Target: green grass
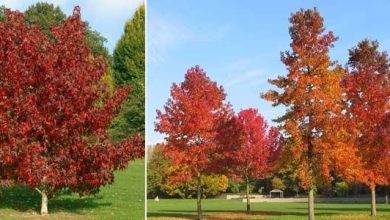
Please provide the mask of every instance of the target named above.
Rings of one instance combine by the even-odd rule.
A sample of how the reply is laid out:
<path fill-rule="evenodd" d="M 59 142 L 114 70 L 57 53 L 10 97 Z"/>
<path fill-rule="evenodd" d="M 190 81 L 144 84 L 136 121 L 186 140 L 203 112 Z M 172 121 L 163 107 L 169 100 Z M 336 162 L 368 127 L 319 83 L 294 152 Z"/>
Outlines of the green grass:
<path fill-rule="evenodd" d="M 273 219 L 290 220 L 307 219 L 307 203 L 303 202 L 281 203 L 268 202 L 260 203 L 252 203 L 251 206 L 253 212 L 252 215 L 245 215 L 246 203 L 235 200 L 207 199 L 202 201 L 202 205 L 204 214 L 207 219 Z M 377 211 L 378 215 L 375 219 L 370 217 L 370 204 L 344 203 L 316 203 L 315 206 L 316 219 L 333 219 L 331 220 L 342 219 L 355 220 L 372 219 L 379 220 L 390 219 L 390 206 L 383 204 L 377 204 Z M 196 201 L 188 199 L 160 199 L 160 201 L 148 200 L 148 219 L 193 219 L 196 214 Z"/>
<path fill-rule="evenodd" d="M 38 193 L 20 186 L 9 189 L 3 189 L 0 195 L 0 219 L 88 219 L 144 219 L 144 160 L 138 160 L 130 163 L 127 169 L 123 171 L 119 171 L 115 173 L 115 180 L 113 184 L 102 187 L 100 192 L 97 195 L 83 198 L 81 198 L 76 194 L 64 194 L 49 200 L 49 215 L 41 217 L 39 214 L 40 206 L 40 197 Z"/>

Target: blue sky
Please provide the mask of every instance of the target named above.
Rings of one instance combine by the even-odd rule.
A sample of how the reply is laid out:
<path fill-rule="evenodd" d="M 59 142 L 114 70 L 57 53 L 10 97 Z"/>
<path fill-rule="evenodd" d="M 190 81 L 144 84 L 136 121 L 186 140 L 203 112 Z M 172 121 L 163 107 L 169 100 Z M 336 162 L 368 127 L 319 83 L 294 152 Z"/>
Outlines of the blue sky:
<path fill-rule="evenodd" d="M 163 136 L 153 131 L 156 114 L 156 109 L 161 109 L 169 97 L 169 93 L 172 82 L 182 82 L 187 69 L 195 65 L 199 65 L 207 71 L 209 77 L 224 87 L 227 94 L 227 100 L 231 102 L 236 112 L 242 109 L 251 107 L 257 108 L 270 124 L 271 120 L 283 114 L 283 108 L 275 108 L 269 103 L 261 99 L 259 94 L 273 87 L 267 83 L 267 79 L 286 74 L 285 66 L 280 62 L 280 51 L 289 50 L 290 38 L 288 32 L 289 23 L 288 19 L 292 13 L 302 8 L 310 8 L 317 7 L 324 19 L 327 30 L 332 30 L 339 38 L 331 52 L 331 58 L 344 65 L 348 57 L 348 50 L 364 38 L 375 39 L 379 41 L 381 50 L 390 51 L 390 12 L 390 1 L 302 1 L 271 1 L 199 0 L 185 1 L 173 0 L 148 0 L 147 5 L 147 140 L 148 145 L 163 141 Z"/>
<path fill-rule="evenodd" d="M 136 8 L 142 4 L 143 0 L 40 0 L 44 2 L 48 2 L 60 7 L 65 14 L 69 15 L 72 13 L 74 6 L 80 5 L 81 9 L 82 19 L 88 21 L 93 30 L 100 32 L 107 40 L 106 44 L 111 54 L 116 44 L 123 33 L 125 22 L 133 16 Z M 5 5 L 7 8 L 16 9 L 20 11 L 24 11 L 31 5 L 41 1 L 35 0 L 0 0 L 0 5 Z"/>

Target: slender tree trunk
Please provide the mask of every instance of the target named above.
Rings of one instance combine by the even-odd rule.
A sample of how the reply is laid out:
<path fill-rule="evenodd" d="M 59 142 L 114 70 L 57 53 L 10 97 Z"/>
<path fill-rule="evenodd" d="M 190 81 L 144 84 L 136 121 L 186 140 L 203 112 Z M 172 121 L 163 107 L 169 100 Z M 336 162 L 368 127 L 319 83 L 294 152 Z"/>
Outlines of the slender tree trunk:
<path fill-rule="evenodd" d="M 386 194 L 385 197 L 385 204 L 388 205 L 389 204 L 388 201 L 388 194 Z"/>
<path fill-rule="evenodd" d="M 250 203 L 249 188 L 249 182 L 247 178 L 246 183 L 246 192 L 247 206 L 247 213 L 250 213 L 251 209 L 250 211 Z"/>
<path fill-rule="evenodd" d="M 309 191 L 308 204 L 308 218 L 309 220 L 313 220 L 315 219 L 314 210 L 314 191 L 313 187 L 310 187 Z"/>
<path fill-rule="evenodd" d="M 371 216 L 376 216 L 376 197 L 375 190 L 375 186 L 371 188 Z"/>
<path fill-rule="evenodd" d="M 313 173 L 313 163 L 312 165 L 313 157 L 313 149 L 314 147 L 312 143 L 309 134 L 308 145 L 308 158 L 310 162 L 309 165 L 309 174 L 311 178 L 310 188 L 309 188 L 308 207 L 308 218 L 309 220 L 313 220 L 315 219 L 314 206 L 314 192 Z M 311 123 L 311 116 L 309 116 L 309 120 Z"/>
<path fill-rule="evenodd" d="M 202 213 L 201 202 L 202 196 L 201 179 L 200 174 L 198 174 L 197 179 L 197 220 L 201 220 L 202 218 Z"/>
<path fill-rule="evenodd" d="M 41 204 L 41 215 L 45 215 L 48 214 L 48 199 L 47 194 L 45 190 L 42 190 L 41 193 L 41 199 L 42 197 Z"/>

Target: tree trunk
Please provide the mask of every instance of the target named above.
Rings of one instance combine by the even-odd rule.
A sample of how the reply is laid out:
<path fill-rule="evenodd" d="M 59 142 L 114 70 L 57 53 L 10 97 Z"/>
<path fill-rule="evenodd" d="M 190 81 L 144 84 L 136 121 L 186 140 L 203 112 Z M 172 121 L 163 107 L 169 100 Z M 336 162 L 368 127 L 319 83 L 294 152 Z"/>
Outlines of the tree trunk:
<path fill-rule="evenodd" d="M 249 182 L 250 181 L 246 180 L 246 192 L 247 206 L 247 213 L 250 213 L 250 203 L 249 188 Z"/>
<path fill-rule="evenodd" d="M 310 187 L 309 191 L 308 204 L 308 218 L 309 220 L 313 220 L 315 219 L 314 210 L 314 191 L 313 187 Z"/>
<path fill-rule="evenodd" d="M 388 205 L 389 204 L 388 201 L 388 194 L 386 194 L 385 197 L 385 204 Z"/>
<path fill-rule="evenodd" d="M 42 190 L 41 195 L 42 198 L 41 203 L 41 215 L 45 215 L 48 214 L 48 199 L 47 194 L 45 190 Z"/>
<path fill-rule="evenodd" d="M 376 216 L 376 199 L 375 190 L 375 186 L 371 188 L 371 216 Z"/>
<path fill-rule="evenodd" d="M 198 174 L 197 181 L 197 220 L 201 220 L 202 218 L 202 211 L 201 204 L 202 194 L 201 181 L 200 174 Z"/>

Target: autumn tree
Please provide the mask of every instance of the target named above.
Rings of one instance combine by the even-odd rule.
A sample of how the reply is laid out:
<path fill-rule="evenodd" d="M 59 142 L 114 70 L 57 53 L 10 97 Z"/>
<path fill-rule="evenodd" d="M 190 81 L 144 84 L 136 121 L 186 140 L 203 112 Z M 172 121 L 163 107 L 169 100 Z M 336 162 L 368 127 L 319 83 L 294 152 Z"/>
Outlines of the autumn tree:
<path fill-rule="evenodd" d="M 171 179 L 174 182 L 182 182 L 194 179 L 197 181 L 197 218 L 201 220 L 202 216 L 201 202 L 202 194 L 202 181 L 201 176 L 216 173 L 213 159 L 216 155 L 225 153 L 216 140 L 219 136 L 217 126 L 228 116 L 233 116 L 230 105 L 225 103 L 225 94 L 223 88 L 219 86 L 208 78 L 203 70 L 199 66 L 195 66 L 187 71 L 184 82 L 178 84 L 174 83 L 171 88 L 171 95 L 164 107 L 163 111 L 158 110 L 157 114 L 156 131 L 165 134 L 166 145 L 165 154 L 172 159 L 173 165 L 179 168 Z"/>
<path fill-rule="evenodd" d="M 272 188 L 277 189 L 284 190 L 286 187 L 283 181 L 283 180 L 278 177 L 276 177 L 276 176 L 272 178 L 271 181 Z"/>
<path fill-rule="evenodd" d="M 282 157 L 287 158 L 286 162 L 292 164 L 299 179 L 301 187 L 309 192 L 308 205 L 308 216 L 310 220 L 314 219 L 314 191 L 317 185 L 327 183 L 332 179 L 331 172 L 337 173 L 348 179 L 358 174 L 350 166 L 358 165 L 359 161 L 356 155 L 356 149 L 350 144 L 351 138 L 345 125 L 347 121 L 346 117 L 342 114 L 342 107 L 341 103 L 343 91 L 340 84 L 344 70 L 329 59 L 329 50 L 337 39 L 332 32 L 326 32 L 323 23 L 323 19 L 316 9 L 301 10 L 290 16 L 290 23 L 289 32 L 292 40 L 291 47 L 292 51 L 281 52 L 281 61 L 286 65 L 288 74 L 269 81 L 281 90 L 276 91 L 272 90 L 263 94 L 263 98 L 272 102 L 274 106 L 281 105 L 286 106 L 286 113 L 274 121 L 279 122 L 285 134 L 285 146 L 282 151 Z"/>
<path fill-rule="evenodd" d="M 389 144 L 386 131 L 389 114 L 390 84 L 390 65 L 388 56 L 386 52 L 380 52 L 378 48 L 380 44 L 376 41 L 363 40 L 355 47 L 349 50 L 348 70 L 343 81 L 347 96 L 347 111 L 354 123 L 350 125 L 357 129 L 355 143 L 359 150 L 359 154 L 362 160 L 365 178 L 361 179 L 371 190 L 371 215 L 376 216 L 375 188 L 379 185 L 388 185 L 388 174 L 387 174 L 389 158 Z"/>
<path fill-rule="evenodd" d="M 260 115 L 256 109 L 251 108 L 243 110 L 238 113 L 237 120 L 238 126 L 241 130 L 240 140 L 241 145 L 233 154 L 231 160 L 235 162 L 230 166 L 234 167 L 235 174 L 245 183 L 246 187 L 247 211 L 249 214 L 250 210 L 250 201 L 249 190 L 250 182 L 257 179 L 265 178 L 272 170 L 273 163 L 277 157 L 280 148 L 281 137 L 275 127 L 269 128 L 264 118 Z M 226 133 L 228 135 L 232 134 Z"/>
<path fill-rule="evenodd" d="M 144 144 L 142 137 L 135 136 L 115 145 L 110 143 L 106 131 L 119 106 L 129 93 L 129 87 L 118 88 L 112 96 L 106 95 L 106 86 L 101 85 L 100 80 L 108 68 L 104 57 L 93 57 L 85 39 L 86 24 L 80 20 L 80 12 L 77 6 L 72 15 L 61 24 L 52 27 L 51 31 L 55 40 L 51 40 L 37 25 L 27 25 L 23 13 L 5 10 L 5 17 L 0 23 L 0 102 L 0 173 L 1 179 L 24 185 L 37 190 L 42 196 L 41 214 L 48 213 L 47 200 L 61 189 L 66 188 L 81 195 L 96 194 L 101 186 L 112 183 L 114 179 L 113 171 L 125 168 L 129 160 L 143 156 Z"/>
<path fill-rule="evenodd" d="M 132 19 L 127 22 L 124 29 L 124 33 L 117 44 L 113 54 L 113 74 L 116 84 L 121 85 L 129 85 L 133 88 L 132 92 L 122 106 L 119 114 L 112 123 L 111 134 L 112 139 L 119 140 L 130 136 L 136 133 L 144 133 L 145 127 L 145 44 L 145 8 L 142 4 L 136 11 Z"/>

